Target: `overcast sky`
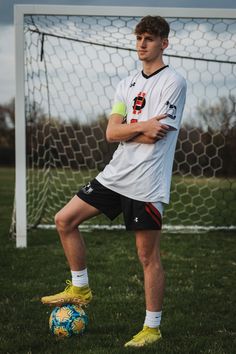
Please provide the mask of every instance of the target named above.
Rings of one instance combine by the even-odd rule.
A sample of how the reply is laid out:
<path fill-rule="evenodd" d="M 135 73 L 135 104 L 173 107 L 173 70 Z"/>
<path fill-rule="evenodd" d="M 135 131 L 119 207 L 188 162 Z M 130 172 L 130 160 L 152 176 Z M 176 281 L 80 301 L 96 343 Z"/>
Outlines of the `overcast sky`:
<path fill-rule="evenodd" d="M 47 4 L 70 5 L 119 6 L 143 6 L 144 0 L 69 0 L 25 0 L 21 1 L 19 0 L 0 0 L 0 84 L 0 104 L 8 102 L 15 94 L 15 70 L 14 47 L 13 9 L 14 4 Z M 145 7 L 169 7 L 216 8 L 229 8 L 236 9 L 236 0 L 207 0 L 209 1 L 201 0 L 145 0 Z"/>

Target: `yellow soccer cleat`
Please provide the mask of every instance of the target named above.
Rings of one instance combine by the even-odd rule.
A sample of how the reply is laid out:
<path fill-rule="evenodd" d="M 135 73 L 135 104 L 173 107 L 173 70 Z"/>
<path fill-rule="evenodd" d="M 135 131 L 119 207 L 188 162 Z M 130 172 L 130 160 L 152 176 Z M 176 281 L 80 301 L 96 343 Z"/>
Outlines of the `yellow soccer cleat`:
<path fill-rule="evenodd" d="M 144 326 L 143 329 L 128 342 L 125 345 L 125 347 L 141 347 L 150 345 L 158 341 L 162 338 L 161 333 L 158 327 L 156 328 L 151 328 L 147 326 Z"/>
<path fill-rule="evenodd" d="M 73 304 L 81 305 L 82 306 L 86 306 L 92 299 L 92 294 L 91 290 L 89 286 L 77 287 L 72 285 L 71 281 L 67 280 L 66 282 L 67 286 L 64 291 L 54 295 L 42 297 L 40 301 L 44 304 L 55 306 L 61 306 L 68 303 Z"/>

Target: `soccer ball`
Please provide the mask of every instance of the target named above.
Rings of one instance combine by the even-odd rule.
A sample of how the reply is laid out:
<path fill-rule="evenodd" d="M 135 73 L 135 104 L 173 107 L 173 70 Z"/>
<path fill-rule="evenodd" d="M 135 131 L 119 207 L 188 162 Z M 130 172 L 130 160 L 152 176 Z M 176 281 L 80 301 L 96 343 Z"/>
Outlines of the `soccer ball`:
<path fill-rule="evenodd" d="M 55 307 L 51 313 L 49 320 L 49 327 L 51 332 L 55 335 L 61 337 L 69 337 L 75 335 L 83 334 L 86 329 L 88 325 L 88 317 L 80 306 L 72 304 L 67 304 L 61 307 Z"/>

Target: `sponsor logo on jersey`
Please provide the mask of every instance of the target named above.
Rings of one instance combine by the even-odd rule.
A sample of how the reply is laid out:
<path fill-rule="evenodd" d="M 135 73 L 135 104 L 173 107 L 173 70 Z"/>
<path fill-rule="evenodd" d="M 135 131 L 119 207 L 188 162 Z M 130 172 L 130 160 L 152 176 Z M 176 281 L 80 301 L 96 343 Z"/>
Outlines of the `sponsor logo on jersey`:
<path fill-rule="evenodd" d="M 166 103 L 167 108 L 166 112 L 169 118 L 170 118 L 174 120 L 176 117 L 176 115 L 177 107 L 169 102 L 168 100 Z"/>

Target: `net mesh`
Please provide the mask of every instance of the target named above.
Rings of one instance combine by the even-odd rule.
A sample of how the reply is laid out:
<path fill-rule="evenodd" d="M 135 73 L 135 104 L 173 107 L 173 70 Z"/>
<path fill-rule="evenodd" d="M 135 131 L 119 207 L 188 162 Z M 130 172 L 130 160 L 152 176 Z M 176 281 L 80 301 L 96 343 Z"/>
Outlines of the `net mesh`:
<path fill-rule="evenodd" d="M 117 145 L 105 143 L 105 131 L 116 86 L 121 79 L 141 68 L 135 53 L 135 37 L 132 32 L 140 17 L 69 16 L 25 16 L 25 91 L 27 146 L 27 217 L 29 226 L 53 223 L 53 216 L 78 190 L 85 183 L 102 170 L 111 157 Z M 175 155 L 170 205 L 165 210 L 164 223 L 171 225 L 200 225 L 205 227 L 236 225 L 235 214 L 236 200 L 235 163 L 236 107 L 236 19 L 167 18 L 171 28 L 169 48 L 165 52 L 164 60 L 186 78 L 188 86 L 187 100 Z M 92 223 L 107 224 L 108 220 L 100 216 Z M 114 224 L 122 223 L 120 216 Z"/>

